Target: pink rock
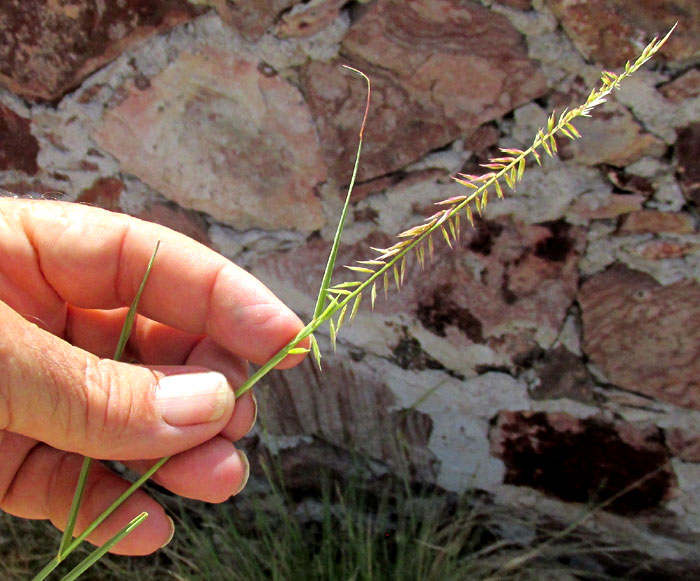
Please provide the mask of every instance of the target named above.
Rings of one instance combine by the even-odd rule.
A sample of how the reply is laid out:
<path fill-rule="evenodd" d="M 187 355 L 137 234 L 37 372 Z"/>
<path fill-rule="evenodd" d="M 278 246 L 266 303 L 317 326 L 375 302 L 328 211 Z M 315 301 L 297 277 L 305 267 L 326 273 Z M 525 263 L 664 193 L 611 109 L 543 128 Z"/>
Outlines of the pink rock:
<path fill-rule="evenodd" d="M 4 0 L 0 5 L 0 77 L 0 83 L 16 94 L 35 99 L 54 100 L 79 84 L 85 77 L 142 40 L 191 19 L 203 10 L 184 0 L 130 0 L 126 2 L 98 2 L 85 0 L 70 2 L 48 2 L 44 0 Z"/>
<path fill-rule="evenodd" d="M 629 514 L 657 506 L 672 496 L 677 485 L 675 476 L 667 462 L 669 454 L 663 443 L 661 431 L 652 425 L 639 426 L 622 422 L 611 422 L 602 418 L 579 419 L 562 412 L 500 411 L 491 432 L 491 453 L 504 461 L 506 468 L 504 483 L 531 487 L 566 501 L 595 504 L 609 500 L 614 495 L 629 487 L 629 491 L 613 501 L 606 508 L 615 512 Z"/>
<path fill-rule="evenodd" d="M 378 0 L 363 8 L 343 41 L 340 62 L 308 64 L 301 72 L 303 90 L 316 117 L 331 174 L 342 183 L 349 182 L 366 95 L 365 82 L 357 76 L 341 68 L 340 63 L 354 65 L 372 79 L 373 102 L 365 134 L 364 155 L 358 178 L 363 181 L 394 171 L 461 136 L 469 135 L 480 125 L 542 94 L 547 90 L 546 81 L 534 62 L 527 58 L 527 50 L 522 37 L 503 15 L 495 13 L 472 1 L 447 0 L 439 3 L 427 0 Z"/>
<path fill-rule="evenodd" d="M 168 198 L 185 207 L 208 213 L 216 219 L 238 228 L 291 229 L 309 232 L 320 228 L 324 222 L 320 202 L 314 192 L 315 186 L 326 179 L 326 171 L 310 114 L 300 92 L 280 77 L 263 74 L 254 56 L 210 49 L 195 54 L 185 54 L 151 81 L 145 91 L 128 85 L 123 101 L 106 113 L 94 136 L 99 145 L 120 160 L 122 170 L 135 175 Z"/>
<path fill-rule="evenodd" d="M 593 363 L 600 368 L 610 382 L 622 388 L 683 407 L 700 409 L 700 284 L 691 280 L 685 280 L 663 287 L 647 274 L 616 264 L 604 272 L 594 275 L 581 286 L 578 297 L 582 311 L 583 333 L 583 350 Z"/>
<path fill-rule="evenodd" d="M 8 107 L 0 103 L 0 170 L 18 170 L 30 175 L 36 175 L 39 169 L 37 159 L 39 151 L 39 144 L 37 140 L 32 134 L 30 129 L 31 121 L 17 114 Z"/>
<path fill-rule="evenodd" d="M 633 10 L 628 0 L 545 0 L 577 48 L 586 59 L 598 62 L 608 67 L 621 67 L 628 60 L 636 58 L 641 51 L 639 46 L 644 46 L 655 36 L 664 36 L 678 20 L 680 24 L 661 52 L 669 60 L 682 61 L 693 58 L 700 52 L 700 4 L 695 0 L 635 0 Z"/>
<path fill-rule="evenodd" d="M 661 233 L 665 232 L 669 233 L 686 234 L 693 233 L 695 230 L 693 218 L 688 214 L 680 212 L 664 212 L 653 210 L 641 210 L 639 211 L 630 213 L 625 216 L 620 227 L 620 231 L 624 233 Z"/>
<path fill-rule="evenodd" d="M 688 242 L 679 242 L 663 240 L 649 240 L 641 243 L 634 247 L 634 252 L 643 257 L 652 260 L 658 260 L 672 258 L 679 258 L 695 252 L 699 245 Z"/>

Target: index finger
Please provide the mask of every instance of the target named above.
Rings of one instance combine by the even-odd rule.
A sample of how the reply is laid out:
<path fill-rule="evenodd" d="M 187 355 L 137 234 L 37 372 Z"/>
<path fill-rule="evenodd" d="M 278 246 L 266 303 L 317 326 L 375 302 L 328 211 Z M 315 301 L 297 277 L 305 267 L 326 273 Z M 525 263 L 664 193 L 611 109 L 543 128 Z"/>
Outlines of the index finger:
<path fill-rule="evenodd" d="M 137 291 L 156 243 L 160 239 L 160 248 L 139 304 L 139 312 L 152 319 L 193 334 L 206 334 L 226 349 L 258 364 L 264 363 L 300 331 L 303 323 L 269 289 L 251 275 L 222 256 L 196 241 L 162 226 L 97 208 L 63 202 L 5 199 L 0 207 L 12 234 L 17 227 L 16 235 L 25 235 L 44 281 L 62 301 L 82 308 L 109 309 L 129 305 Z M 297 357 L 287 360 L 285 367 L 298 361 Z"/>

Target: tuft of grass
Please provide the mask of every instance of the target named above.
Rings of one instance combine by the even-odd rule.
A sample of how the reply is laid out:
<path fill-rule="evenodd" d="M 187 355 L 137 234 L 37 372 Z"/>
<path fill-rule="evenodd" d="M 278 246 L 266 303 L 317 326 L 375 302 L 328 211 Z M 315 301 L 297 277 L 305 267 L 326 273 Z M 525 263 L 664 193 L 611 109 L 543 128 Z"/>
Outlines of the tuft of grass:
<path fill-rule="evenodd" d="M 536 524 L 537 519 L 527 514 L 517 515 L 493 504 L 485 493 L 468 492 L 460 496 L 432 487 L 416 485 L 407 480 L 386 476 L 371 482 L 358 476 L 343 476 L 342 480 L 324 474 L 313 492 L 286 489 L 284 485 L 278 459 L 273 458 L 264 478 L 251 481 L 251 492 L 226 503 L 209 506 L 175 497 L 154 486 L 149 491 L 175 515 L 177 531 L 172 543 L 151 557 L 129 557 L 106 555 L 81 577 L 88 580 L 119 581 L 126 579 L 137 581 L 165 580 L 184 581 L 317 581 L 336 580 L 375 581 L 451 581 L 496 579 L 526 581 L 549 579 L 609 579 L 589 556 L 615 553 L 611 547 L 571 534 L 564 539 L 557 538 L 564 526 L 551 522 Z M 50 553 L 61 534 L 39 521 L 27 521 L 0 514 L 0 579 L 25 579 Z M 80 547 L 62 564 L 71 567 L 89 554 L 88 548 Z M 533 559 L 527 550 L 531 544 L 538 545 L 555 538 Z M 520 565 L 512 565 L 521 555 L 529 555 Z"/>

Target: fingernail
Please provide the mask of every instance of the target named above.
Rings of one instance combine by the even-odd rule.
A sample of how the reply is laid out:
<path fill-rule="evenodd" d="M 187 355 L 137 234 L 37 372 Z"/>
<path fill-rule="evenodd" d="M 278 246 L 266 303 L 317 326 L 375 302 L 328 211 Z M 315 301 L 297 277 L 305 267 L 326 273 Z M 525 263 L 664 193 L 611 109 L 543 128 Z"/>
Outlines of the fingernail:
<path fill-rule="evenodd" d="M 250 464 L 248 459 L 245 453 L 240 450 L 236 450 L 239 456 L 245 467 L 244 476 L 239 486 L 232 495 L 234 496 L 240 493 L 245 487 L 248 481 L 250 474 Z"/>
<path fill-rule="evenodd" d="M 166 516 L 170 524 L 170 533 L 168 538 L 164 544 L 160 547 L 161 549 L 168 545 L 171 541 L 173 538 L 175 531 L 175 525 L 173 519 L 167 515 Z"/>
<path fill-rule="evenodd" d="M 254 415 L 253 420 L 249 429 L 246 433 L 250 433 L 254 427 L 256 423 L 258 414 L 258 404 L 257 399 L 255 395 L 251 389 L 251 396 L 254 407 Z"/>
<path fill-rule="evenodd" d="M 156 386 L 156 406 L 159 414 L 164 421 L 172 426 L 179 427 L 212 422 L 220 419 L 226 410 L 233 402 L 233 392 L 223 374 L 212 372 L 198 373 L 176 374 L 163 377 Z"/>

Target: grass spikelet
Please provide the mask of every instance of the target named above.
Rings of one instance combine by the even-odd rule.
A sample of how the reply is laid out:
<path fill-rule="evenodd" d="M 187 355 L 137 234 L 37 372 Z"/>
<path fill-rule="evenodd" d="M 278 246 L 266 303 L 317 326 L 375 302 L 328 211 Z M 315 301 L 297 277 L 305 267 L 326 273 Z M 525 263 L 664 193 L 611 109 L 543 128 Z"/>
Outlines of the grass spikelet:
<path fill-rule="evenodd" d="M 357 313 L 362 300 L 362 293 L 359 293 L 356 297 L 353 304 L 350 315 L 349 319 L 350 323 L 353 321 Z"/>
<path fill-rule="evenodd" d="M 451 249 L 453 249 L 452 243 L 449 235 L 443 225 L 440 228 L 443 237 L 450 248 Z"/>
<path fill-rule="evenodd" d="M 340 331 L 345 319 L 347 310 L 347 303 L 341 310 L 341 311 L 336 324 L 336 331 Z"/>
<path fill-rule="evenodd" d="M 337 332 L 335 324 L 332 318 L 330 318 L 329 321 L 330 338 L 332 347 L 334 352 L 336 351 L 336 344 Z"/>
<path fill-rule="evenodd" d="M 350 270 L 362 273 L 373 274 L 375 273 L 375 271 L 369 268 L 357 266 L 347 265 L 344 267 Z"/>

